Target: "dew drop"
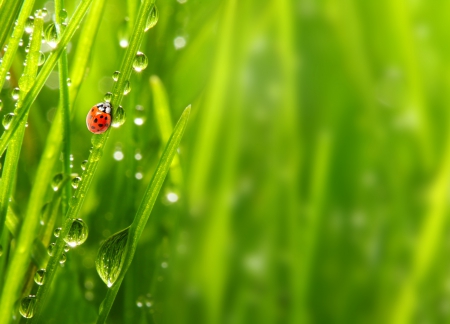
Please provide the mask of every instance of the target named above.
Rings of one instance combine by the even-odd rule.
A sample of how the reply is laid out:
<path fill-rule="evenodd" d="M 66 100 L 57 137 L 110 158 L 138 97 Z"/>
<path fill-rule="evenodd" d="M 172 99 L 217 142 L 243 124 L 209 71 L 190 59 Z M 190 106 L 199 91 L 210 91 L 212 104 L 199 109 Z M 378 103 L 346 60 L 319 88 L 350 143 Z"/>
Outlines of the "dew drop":
<path fill-rule="evenodd" d="M 20 96 L 20 89 L 17 87 L 13 89 L 12 93 L 12 97 L 14 100 L 18 100 Z"/>
<path fill-rule="evenodd" d="M 3 253 L 3 248 L 1 244 L 0 246 L 0 257 L 1 257 Z"/>
<path fill-rule="evenodd" d="M 136 302 L 136 304 L 138 308 L 142 308 L 144 306 L 145 302 L 145 297 L 141 295 L 142 296 L 139 296 Z"/>
<path fill-rule="evenodd" d="M 56 48 L 58 41 L 58 35 L 57 31 L 56 26 L 53 22 L 46 27 L 44 36 L 47 43 L 51 48 Z"/>
<path fill-rule="evenodd" d="M 186 40 L 185 38 L 181 36 L 177 36 L 174 40 L 174 46 L 176 50 L 177 48 L 177 50 L 185 47 L 186 45 Z"/>
<path fill-rule="evenodd" d="M 124 156 L 123 152 L 119 149 L 117 149 L 113 154 L 113 158 L 118 161 L 119 161 L 123 160 Z"/>
<path fill-rule="evenodd" d="M 19 313 L 25 318 L 32 318 L 34 314 L 34 311 L 37 300 L 35 295 L 29 295 L 28 297 L 24 297 L 20 302 Z"/>
<path fill-rule="evenodd" d="M 145 27 L 145 31 L 147 31 L 153 27 L 155 26 L 158 21 L 159 17 L 159 12 L 156 5 L 153 5 L 153 6 L 147 19 L 146 25 Z"/>
<path fill-rule="evenodd" d="M 35 17 L 31 16 L 27 19 L 25 26 L 25 31 L 27 34 L 31 34 L 34 28 L 34 18 Z"/>
<path fill-rule="evenodd" d="M 166 197 L 167 197 L 167 199 L 170 203 L 174 203 L 178 201 L 179 198 L 177 194 L 173 192 L 169 192 L 171 193 L 168 193 Z"/>
<path fill-rule="evenodd" d="M 53 256 L 54 249 L 55 245 L 55 243 L 51 243 L 48 247 L 47 251 L 49 255 L 49 256 Z"/>
<path fill-rule="evenodd" d="M 65 254 L 63 252 L 59 261 L 60 264 L 64 264 L 65 263 L 67 259 Z"/>
<path fill-rule="evenodd" d="M 88 236 L 88 228 L 84 221 L 81 219 L 74 219 L 73 221 L 70 229 L 64 240 L 69 246 L 74 247 L 83 244 L 86 240 Z"/>
<path fill-rule="evenodd" d="M 135 115 L 134 122 L 137 126 L 140 126 L 144 124 L 145 120 L 145 112 L 141 109 L 136 109 Z"/>
<path fill-rule="evenodd" d="M 54 232 L 54 236 L 58 238 L 60 235 L 62 229 L 63 228 L 59 227 L 55 229 Z"/>
<path fill-rule="evenodd" d="M 20 47 L 22 47 L 24 43 L 22 38 L 21 40 L 20 38 L 18 45 Z"/>
<path fill-rule="evenodd" d="M 72 82 L 70 78 L 67 78 L 66 82 L 67 80 L 67 85 L 69 88 L 72 84 Z"/>
<path fill-rule="evenodd" d="M 43 8 L 42 9 L 42 18 L 46 17 L 48 13 L 48 11 L 45 7 Z"/>
<path fill-rule="evenodd" d="M 81 169 L 84 170 L 86 169 L 86 166 L 88 162 L 88 160 L 84 160 L 81 164 Z"/>
<path fill-rule="evenodd" d="M 8 80 L 10 80 L 11 76 L 10 72 L 7 72 L 6 75 L 5 79 Z"/>
<path fill-rule="evenodd" d="M 64 247 L 64 251 L 67 252 L 69 252 L 70 248 L 70 247 L 67 243 Z"/>
<path fill-rule="evenodd" d="M 15 114 L 13 113 L 8 113 L 3 117 L 2 124 L 3 126 L 6 130 L 9 129 L 10 126 L 15 116 Z"/>
<path fill-rule="evenodd" d="M 46 57 L 45 59 L 45 55 L 44 53 L 40 51 L 39 54 L 38 62 L 38 66 L 40 66 L 44 64 Z"/>
<path fill-rule="evenodd" d="M 34 277 L 34 281 L 39 285 L 43 285 L 45 281 L 45 276 L 46 270 L 44 269 L 39 269 L 41 270 L 37 270 Z"/>
<path fill-rule="evenodd" d="M 107 92 L 104 97 L 104 101 L 106 102 L 110 102 L 112 98 L 112 94 L 111 92 Z"/>
<path fill-rule="evenodd" d="M 119 106 L 114 116 L 112 124 L 113 127 L 117 128 L 124 124 L 124 123 L 126 120 L 126 114 L 122 106 Z"/>
<path fill-rule="evenodd" d="M 138 172 L 135 174 L 135 178 L 138 180 L 140 180 L 144 177 L 143 176 L 142 172 Z"/>
<path fill-rule="evenodd" d="M 145 54 L 141 52 L 137 52 L 136 56 L 133 62 L 133 67 L 136 72 L 140 72 L 146 68 L 148 64 L 148 60 Z"/>
<path fill-rule="evenodd" d="M 114 81 L 118 81 L 120 73 L 120 71 L 115 71 L 112 76 L 112 77 Z"/>
<path fill-rule="evenodd" d="M 79 185 L 79 184 L 81 181 L 82 180 L 81 177 L 75 177 L 74 179 L 73 177 L 71 184 L 74 189 L 77 189 Z"/>
<path fill-rule="evenodd" d="M 59 189 L 63 179 L 63 175 L 64 174 L 60 173 L 56 175 L 55 175 L 53 179 L 52 180 L 51 185 L 54 191 L 60 190 Z"/>
<path fill-rule="evenodd" d="M 128 95 L 126 94 L 130 93 L 131 89 L 131 86 L 129 81 L 126 81 L 124 89 L 124 95 Z"/>
<path fill-rule="evenodd" d="M 111 287 L 114 283 L 119 275 L 120 269 L 123 262 L 123 256 L 127 241 L 129 230 L 129 228 L 127 228 L 111 236 L 102 243 L 98 252 L 95 263 L 98 274 L 108 287 Z"/>
<path fill-rule="evenodd" d="M 59 13 L 59 15 L 62 21 L 64 21 L 67 17 L 68 15 L 66 10 L 65 9 L 61 9 Z"/>

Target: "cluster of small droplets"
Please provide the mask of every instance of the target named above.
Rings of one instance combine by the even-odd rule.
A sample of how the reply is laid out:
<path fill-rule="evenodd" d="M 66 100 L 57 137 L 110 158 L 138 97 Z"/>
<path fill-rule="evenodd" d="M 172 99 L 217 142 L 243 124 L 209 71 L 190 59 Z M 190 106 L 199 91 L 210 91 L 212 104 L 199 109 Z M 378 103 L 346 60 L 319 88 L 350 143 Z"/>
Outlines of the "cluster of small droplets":
<path fill-rule="evenodd" d="M 136 304 L 138 308 L 144 308 L 142 307 L 151 308 L 154 304 L 152 296 L 149 294 L 144 295 L 146 296 L 142 295 L 137 298 Z"/>

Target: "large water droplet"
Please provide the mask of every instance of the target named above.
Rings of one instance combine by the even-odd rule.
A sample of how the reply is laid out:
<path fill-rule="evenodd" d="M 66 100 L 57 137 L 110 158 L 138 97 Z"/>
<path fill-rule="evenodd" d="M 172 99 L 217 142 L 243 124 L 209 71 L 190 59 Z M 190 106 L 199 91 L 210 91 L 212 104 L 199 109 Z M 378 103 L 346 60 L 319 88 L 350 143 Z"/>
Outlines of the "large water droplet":
<path fill-rule="evenodd" d="M 29 34 L 31 34 L 34 28 L 34 18 L 35 17 L 31 16 L 27 19 L 25 26 L 25 32 Z"/>
<path fill-rule="evenodd" d="M 101 245 L 95 262 L 97 271 L 102 280 L 106 283 L 108 287 L 111 287 L 114 283 L 119 275 L 119 271 L 123 262 L 123 255 L 127 241 L 129 230 L 129 228 L 127 228 L 111 236 L 106 240 Z"/>
<path fill-rule="evenodd" d="M 60 235 L 62 229 L 63 228 L 59 227 L 55 229 L 54 232 L 54 236 L 58 238 Z"/>
<path fill-rule="evenodd" d="M 120 71 L 115 71 L 112 76 L 112 77 L 114 81 L 118 81 L 120 75 Z"/>
<path fill-rule="evenodd" d="M 117 128 L 124 124 L 124 123 L 126 120 L 126 114 L 122 106 L 119 106 L 114 116 L 112 124 L 113 127 Z"/>
<path fill-rule="evenodd" d="M 153 6 L 147 19 L 146 25 L 145 27 L 145 31 L 147 31 L 151 28 L 155 26 L 158 21 L 159 17 L 159 12 L 156 5 L 153 5 Z"/>
<path fill-rule="evenodd" d="M 19 311 L 22 316 L 26 318 L 32 318 L 34 314 L 34 311 L 37 300 L 35 295 L 29 295 L 28 297 L 24 297 L 21 301 L 20 304 Z"/>
<path fill-rule="evenodd" d="M 140 72 L 146 68 L 148 64 L 148 60 L 145 54 L 141 52 L 137 52 L 136 56 L 133 62 L 133 67 L 136 72 Z"/>
<path fill-rule="evenodd" d="M 79 184 L 81 181 L 81 177 L 75 177 L 74 179 L 73 177 L 71 184 L 74 189 L 77 189 L 79 185 Z"/>
<path fill-rule="evenodd" d="M 37 270 L 34 277 L 34 281 L 39 285 L 43 285 L 45 281 L 45 276 L 46 270 L 44 269 L 39 269 L 41 270 Z"/>
<path fill-rule="evenodd" d="M 55 245 L 55 243 L 51 243 L 48 247 L 47 251 L 49 255 L 49 256 L 53 256 L 54 249 Z"/>
<path fill-rule="evenodd" d="M 15 114 L 13 113 L 8 113 L 3 117 L 2 124 L 3 126 L 6 130 L 9 129 L 10 126 L 15 116 Z"/>
<path fill-rule="evenodd" d="M 107 92 L 104 97 L 104 101 L 106 102 L 110 102 L 112 98 L 112 94 L 111 92 Z"/>
<path fill-rule="evenodd" d="M 81 219 L 74 219 L 72 223 L 71 227 L 67 235 L 64 239 L 64 240 L 69 246 L 74 247 L 80 245 L 85 242 L 88 236 L 88 228 L 84 221 Z"/>
<path fill-rule="evenodd" d="M 124 89 L 124 95 L 127 95 L 131 90 L 131 86 L 129 81 L 130 80 L 126 81 Z"/>
<path fill-rule="evenodd" d="M 12 97 L 14 100 L 18 100 L 20 96 L 20 89 L 17 87 L 13 89 L 12 93 Z"/>
<path fill-rule="evenodd" d="M 54 191 L 60 190 L 59 189 L 63 179 L 63 175 L 64 174 L 60 173 L 56 175 L 55 175 L 53 179 L 52 180 L 51 185 Z"/>
<path fill-rule="evenodd" d="M 45 54 L 43 52 L 39 52 L 38 65 L 39 66 L 43 65 L 45 61 L 46 57 L 45 59 Z"/>
<path fill-rule="evenodd" d="M 58 41 L 58 35 L 56 26 L 53 22 L 46 27 L 44 37 L 45 35 L 45 39 L 48 45 L 53 48 L 56 48 Z"/>

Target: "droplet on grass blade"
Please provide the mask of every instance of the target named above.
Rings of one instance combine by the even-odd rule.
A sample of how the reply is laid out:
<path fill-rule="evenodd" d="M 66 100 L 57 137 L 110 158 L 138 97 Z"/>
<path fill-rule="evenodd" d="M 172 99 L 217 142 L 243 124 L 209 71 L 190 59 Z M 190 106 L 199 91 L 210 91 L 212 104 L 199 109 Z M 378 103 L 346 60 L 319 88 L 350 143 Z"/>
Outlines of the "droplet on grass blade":
<path fill-rule="evenodd" d="M 34 277 L 34 281 L 39 285 L 43 285 L 45 281 L 45 276 L 46 270 L 44 269 L 39 269 L 41 270 L 37 270 Z"/>
<path fill-rule="evenodd" d="M 81 219 L 74 219 L 73 221 L 70 229 L 64 240 L 69 246 L 74 247 L 83 244 L 86 240 L 88 236 L 88 228 L 85 222 Z"/>
<path fill-rule="evenodd" d="M 112 76 L 112 77 L 114 81 L 118 81 L 120 75 L 120 71 L 115 71 Z"/>
<path fill-rule="evenodd" d="M 159 12 L 156 5 L 153 5 L 153 6 L 147 19 L 146 25 L 145 27 L 145 31 L 147 31 L 156 25 L 158 21 L 159 17 Z"/>
<path fill-rule="evenodd" d="M 97 255 L 95 263 L 98 274 L 108 287 L 110 287 L 114 284 L 117 279 L 119 275 L 119 271 L 123 262 L 123 256 L 127 241 L 129 232 L 129 228 L 127 228 L 111 236 L 106 240 L 101 245 Z"/>
<path fill-rule="evenodd" d="M 87 169 L 86 168 L 86 166 L 88 162 L 88 160 L 84 160 L 81 164 L 82 171 L 83 170 Z"/>
<path fill-rule="evenodd" d="M 2 124 L 6 131 L 10 126 L 15 116 L 15 114 L 13 113 L 8 113 L 3 117 Z"/>
<path fill-rule="evenodd" d="M 32 318 L 34 314 L 34 311 L 37 300 L 35 295 L 29 295 L 28 297 L 24 297 L 20 302 L 19 311 L 22 316 L 26 318 Z"/>
<path fill-rule="evenodd" d="M 39 54 L 38 62 L 38 66 L 40 66 L 44 64 L 45 62 L 45 55 L 44 53 L 40 51 Z"/>
<path fill-rule="evenodd" d="M 58 41 L 58 35 L 56 27 L 57 26 L 53 23 L 52 23 L 48 25 L 45 30 L 44 37 L 48 45 L 52 48 L 56 48 Z"/>
<path fill-rule="evenodd" d="M 56 191 L 59 190 L 61 184 L 63 179 L 63 175 L 64 174 L 60 173 L 56 175 L 55 175 L 53 179 L 52 178 L 51 186 L 55 192 Z"/>
<path fill-rule="evenodd" d="M 71 184 L 74 189 L 77 189 L 79 185 L 79 184 L 81 181 L 82 180 L 81 177 L 76 177 L 73 179 L 72 180 Z"/>
<path fill-rule="evenodd" d="M 27 34 L 31 34 L 34 28 L 34 18 L 35 17 L 31 16 L 27 19 L 25 26 L 25 31 Z"/>
<path fill-rule="evenodd" d="M 20 89 L 17 87 L 13 89 L 12 93 L 12 97 L 14 100 L 18 100 L 20 96 Z"/>
<path fill-rule="evenodd" d="M 59 227 L 55 229 L 54 232 L 54 236 L 58 238 L 60 235 L 62 229 L 63 228 Z"/>
<path fill-rule="evenodd" d="M 122 106 L 119 106 L 114 116 L 112 124 L 113 127 L 117 128 L 124 124 L 124 123 L 126 119 L 126 114 Z"/>
<path fill-rule="evenodd" d="M 51 243 L 48 247 L 47 251 L 49 255 L 49 256 L 53 256 L 54 249 L 55 245 L 55 243 Z"/>
<path fill-rule="evenodd" d="M 148 64 L 148 60 L 145 54 L 141 52 L 137 52 L 136 56 L 133 62 L 133 67 L 136 72 L 140 72 L 146 68 Z"/>
<path fill-rule="evenodd" d="M 124 95 L 127 95 L 131 90 L 131 86 L 129 81 L 126 81 L 124 89 Z"/>

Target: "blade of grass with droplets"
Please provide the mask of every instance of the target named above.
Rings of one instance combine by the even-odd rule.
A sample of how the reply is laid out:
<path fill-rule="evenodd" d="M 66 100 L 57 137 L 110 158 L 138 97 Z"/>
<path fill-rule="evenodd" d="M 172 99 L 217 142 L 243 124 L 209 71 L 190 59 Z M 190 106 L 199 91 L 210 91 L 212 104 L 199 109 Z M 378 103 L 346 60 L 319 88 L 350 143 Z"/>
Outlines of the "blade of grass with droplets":
<path fill-rule="evenodd" d="M 17 241 L 17 247 L 9 265 L 0 303 L 2 310 L 0 313 L 0 323 L 7 323 L 10 319 L 13 306 L 18 297 L 22 281 L 26 271 L 30 256 L 30 252 L 37 226 L 39 214 L 27 212 L 20 234 Z M 9 129 L 3 133 L 0 143 L 0 156 L 4 152 L 12 136 L 18 130 L 20 125 L 25 118 L 33 102 L 42 88 L 45 82 L 56 63 L 63 50 L 74 34 L 79 24 L 87 11 L 92 0 L 84 0 L 79 5 L 73 16 L 73 17 L 55 50 L 49 57 L 35 81 L 34 85 L 24 99 L 23 105 L 11 124 Z M 33 202 L 37 205 L 41 202 Z"/>
<path fill-rule="evenodd" d="M 156 122 L 162 142 L 165 143 L 168 141 L 173 130 L 173 128 L 169 105 L 168 98 L 165 88 L 161 81 L 158 77 L 154 75 L 150 79 L 150 83 L 153 93 L 154 112 L 155 114 Z M 183 181 L 183 175 L 181 170 L 179 158 L 177 154 L 174 157 L 171 168 L 170 175 L 174 183 L 177 187 L 181 186 Z"/>
<path fill-rule="evenodd" d="M 14 1 L 5 1 L 0 8 L 0 49 L 6 43 L 6 39 L 8 38 L 11 27 L 14 23 L 14 21 L 17 16 L 22 5 L 23 1 L 19 0 Z"/>
<path fill-rule="evenodd" d="M 13 134 L 16 132 L 21 121 L 25 120 L 25 115 L 29 110 L 34 101 L 40 92 L 46 81 L 56 64 L 60 56 L 67 45 L 72 38 L 78 28 L 79 25 L 87 11 L 92 1 L 93 0 L 83 0 L 79 5 L 76 10 L 66 29 L 60 39 L 57 46 L 48 58 L 37 77 L 34 85 L 27 95 L 24 100 L 23 107 L 14 119 L 9 128 L 2 135 L 0 139 L 0 156 L 3 154 Z"/>
<path fill-rule="evenodd" d="M 137 246 L 140 237 L 144 229 L 169 169 L 183 135 L 190 113 L 191 108 L 189 105 L 181 116 L 159 161 L 157 168 L 140 204 L 138 211 L 128 231 L 128 236 L 121 264 L 119 270 L 119 274 L 116 282 L 112 284 L 105 297 L 100 308 L 100 313 L 96 323 L 100 324 L 105 322 L 119 290 L 121 283 L 124 278 L 127 271 L 132 262 Z"/>
<path fill-rule="evenodd" d="M 86 194 L 91 183 L 99 161 L 103 153 L 103 149 L 109 135 L 110 128 L 106 132 L 100 135 L 93 135 L 91 139 L 93 147 L 88 159 L 88 163 L 81 177 L 81 181 L 78 188 L 71 200 L 69 207 L 60 235 L 56 241 L 53 254 L 48 262 L 46 276 L 46 284 L 39 287 L 36 297 L 38 301 L 35 306 L 32 323 L 38 323 L 42 309 L 42 305 L 47 297 L 49 288 L 54 277 L 56 268 L 64 249 L 65 243 L 63 238 L 66 237 L 70 230 L 73 221 L 77 216 L 80 210 Z M 145 30 L 145 26 L 149 12 L 155 0 L 144 0 L 141 5 L 129 44 L 121 65 L 121 76 L 118 81 L 114 84 L 111 103 L 114 108 L 115 113 L 122 100 L 125 86 L 131 75 L 133 68 L 133 63 L 137 52 L 142 41 Z"/>
<path fill-rule="evenodd" d="M 25 25 L 34 5 L 35 0 L 25 0 L 21 8 L 17 23 L 12 34 L 6 51 L 2 59 L 2 63 L 0 65 L 0 89 L 2 89 L 6 78 L 6 75 L 9 70 L 11 66 L 25 28 Z M 1 151 L 0 155 L 4 153 Z"/>
<path fill-rule="evenodd" d="M 3 169 L 0 190 L 0 236 L 3 231 L 6 216 L 10 199 L 13 191 L 13 187 L 15 183 L 16 173 L 24 135 L 25 131 L 26 118 L 21 124 L 18 132 L 13 137 L 5 158 L 5 165 Z M 44 22 L 42 18 L 36 18 L 34 21 L 34 29 L 32 34 L 30 44 L 30 48 L 27 57 L 27 64 L 25 67 L 24 72 L 19 81 L 21 89 L 18 102 L 17 101 L 16 111 L 20 111 L 23 103 L 22 99 L 27 93 L 32 86 L 38 69 L 39 52 L 41 44 L 41 38 Z"/>

